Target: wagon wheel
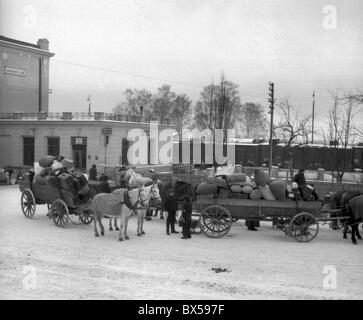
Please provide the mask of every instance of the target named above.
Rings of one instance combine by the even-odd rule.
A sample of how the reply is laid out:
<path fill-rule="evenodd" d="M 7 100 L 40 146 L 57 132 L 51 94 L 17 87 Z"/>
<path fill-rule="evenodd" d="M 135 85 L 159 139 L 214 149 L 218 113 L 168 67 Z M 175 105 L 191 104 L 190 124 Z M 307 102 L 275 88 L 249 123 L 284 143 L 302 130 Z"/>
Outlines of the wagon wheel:
<path fill-rule="evenodd" d="M 312 214 L 303 212 L 294 216 L 291 221 L 289 225 L 289 231 L 290 235 L 300 242 L 308 242 L 312 240 L 317 236 L 319 229 L 319 225 L 316 219 Z"/>
<path fill-rule="evenodd" d="M 35 213 L 36 209 L 36 203 L 35 198 L 33 192 L 29 189 L 27 188 L 23 190 L 21 197 L 21 205 L 23 213 L 26 217 L 32 219 Z"/>
<path fill-rule="evenodd" d="M 52 203 L 51 210 L 52 215 L 54 223 L 59 227 L 63 227 L 68 223 L 69 219 L 69 212 L 68 208 L 66 204 L 63 200 L 59 199 L 57 199 Z"/>
<path fill-rule="evenodd" d="M 85 224 L 90 224 L 93 220 L 94 217 L 92 212 L 88 207 L 87 209 L 81 210 L 79 216 L 80 220 Z M 91 197 L 88 202 L 89 207 L 90 206 L 92 202 L 92 201 Z"/>
<path fill-rule="evenodd" d="M 228 233 L 232 225 L 232 217 L 229 211 L 225 208 L 219 205 L 210 205 L 203 210 L 200 217 L 200 228 L 203 233 L 209 237 L 216 238 L 221 237 Z"/>

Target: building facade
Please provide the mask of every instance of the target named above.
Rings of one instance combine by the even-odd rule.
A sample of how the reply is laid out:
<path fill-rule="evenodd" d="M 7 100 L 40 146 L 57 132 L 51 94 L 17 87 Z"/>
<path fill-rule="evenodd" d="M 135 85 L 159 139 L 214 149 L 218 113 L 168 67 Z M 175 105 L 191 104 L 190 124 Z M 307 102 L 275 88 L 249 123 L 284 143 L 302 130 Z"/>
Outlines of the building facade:
<path fill-rule="evenodd" d="M 33 44 L 1 36 L 0 37 L 0 113 L 28 112 L 48 112 L 49 94 L 49 60 L 54 54 L 49 51 L 49 41 L 46 39 L 39 39 L 37 44 Z"/>
<path fill-rule="evenodd" d="M 128 164 L 127 153 L 131 142 L 127 140 L 129 129 L 142 129 L 145 133 L 149 146 L 154 143 L 152 137 L 150 140 L 150 121 L 159 119 L 153 118 L 95 112 L 91 113 L 63 112 L 49 113 L 49 60 L 54 54 L 49 52 L 49 43 L 47 39 L 39 39 L 37 44 L 28 43 L 0 36 L 0 167 L 12 166 L 16 168 L 31 167 L 41 158 L 48 155 L 57 156 L 59 155 L 73 159 L 76 169 L 87 172 L 93 164 L 99 165 L 114 166 Z M 168 123 L 159 124 L 159 130 L 176 128 Z M 150 158 L 150 148 L 147 147 L 148 161 L 154 163 Z"/>
<path fill-rule="evenodd" d="M 149 163 L 154 163 L 150 157 L 150 146 L 153 142 L 150 138 L 150 119 L 146 118 L 99 113 L 85 114 L 64 112 L 66 113 L 48 113 L 28 114 L 22 113 L 20 119 L 18 114 L 13 114 L 11 119 L 0 119 L 0 146 L 2 151 L 0 155 L 0 167 L 8 166 L 19 167 L 30 167 L 41 158 L 48 155 L 56 156 L 60 155 L 74 160 L 75 168 L 86 172 L 93 164 L 111 166 L 126 165 L 134 163 L 127 157 L 129 146 L 134 143 L 127 139 L 129 131 L 133 129 L 142 129 L 148 141 L 147 150 L 141 150 L 147 153 Z M 157 130 L 174 129 L 174 125 L 159 124 Z M 161 150 L 161 144 L 157 150 Z"/>

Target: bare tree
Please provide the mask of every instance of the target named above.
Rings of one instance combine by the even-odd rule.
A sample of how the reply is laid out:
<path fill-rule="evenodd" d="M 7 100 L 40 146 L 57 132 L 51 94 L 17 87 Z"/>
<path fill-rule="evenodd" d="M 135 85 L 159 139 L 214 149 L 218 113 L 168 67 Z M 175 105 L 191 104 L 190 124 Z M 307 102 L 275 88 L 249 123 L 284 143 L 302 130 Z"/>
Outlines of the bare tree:
<path fill-rule="evenodd" d="M 238 128 L 241 136 L 245 138 L 254 138 L 264 136 L 267 134 L 267 129 L 268 129 L 266 116 L 265 111 L 262 105 L 257 103 L 249 102 L 241 105 L 241 110 L 236 119 L 236 125 L 239 124 Z"/>
<path fill-rule="evenodd" d="M 309 124 L 311 117 L 311 115 L 301 117 L 297 111 L 295 111 L 293 106 L 289 102 L 288 98 L 286 98 L 280 102 L 278 106 L 278 117 L 277 124 L 275 127 L 275 135 L 281 139 L 286 145 L 285 147 L 290 158 L 289 164 L 290 178 L 293 179 L 294 157 L 297 148 L 307 143 L 304 138 L 310 134 L 311 134 L 311 128 Z"/>
<path fill-rule="evenodd" d="M 237 89 L 238 87 L 235 83 L 226 80 L 223 74 L 219 85 L 210 84 L 202 89 L 200 100 L 196 103 L 195 114 L 195 122 L 197 127 L 201 129 L 208 128 L 212 130 L 217 129 L 228 129 L 233 128 L 236 120 L 236 115 L 240 110 L 241 104 Z"/>
<path fill-rule="evenodd" d="M 362 134 L 361 129 L 354 124 L 354 119 L 360 115 L 361 111 L 358 107 L 360 103 L 355 96 L 351 94 L 346 94 L 342 97 L 340 97 L 336 94 L 330 92 L 333 98 L 333 104 L 328 113 L 328 137 L 330 141 L 331 149 L 330 148 L 331 156 L 330 155 L 331 162 L 332 174 L 336 179 L 336 183 L 341 183 L 348 164 L 348 160 L 346 156 L 346 151 L 354 142 L 356 138 Z"/>

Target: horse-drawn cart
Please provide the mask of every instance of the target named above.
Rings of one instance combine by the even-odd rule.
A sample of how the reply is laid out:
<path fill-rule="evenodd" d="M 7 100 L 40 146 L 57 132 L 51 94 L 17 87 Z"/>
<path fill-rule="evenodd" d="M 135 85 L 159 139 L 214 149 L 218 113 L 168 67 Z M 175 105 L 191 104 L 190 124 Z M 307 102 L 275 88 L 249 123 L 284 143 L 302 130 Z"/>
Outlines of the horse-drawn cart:
<path fill-rule="evenodd" d="M 208 198 L 206 199 L 199 199 L 193 203 L 193 210 L 200 212 L 199 225 L 202 232 L 209 237 L 216 238 L 221 237 L 227 234 L 231 228 L 233 222 L 242 219 L 255 219 L 263 221 L 272 221 L 288 235 L 301 242 L 308 242 L 312 240 L 317 236 L 319 229 L 319 218 L 321 215 L 322 202 L 318 201 L 299 201 L 257 200 L 241 199 L 219 198 Z"/>
<path fill-rule="evenodd" d="M 72 197 L 67 196 L 61 189 L 52 186 L 39 184 L 32 182 L 30 175 L 26 174 L 24 176 L 24 182 L 20 185 L 21 197 L 21 207 L 25 217 L 32 219 L 35 213 L 37 205 L 47 205 L 48 211 L 48 216 L 53 219 L 54 223 L 59 227 L 63 227 L 71 220 L 74 224 L 78 224 L 71 216 L 78 216 L 81 223 L 90 224 L 93 220 L 93 215 L 91 211 L 89 211 L 89 206 L 92 200 L 92 194 L 91 192 L 84 196 L 80 197 L 76 196 Z M 73 200 L 77 198 L 77 202 Z"/>

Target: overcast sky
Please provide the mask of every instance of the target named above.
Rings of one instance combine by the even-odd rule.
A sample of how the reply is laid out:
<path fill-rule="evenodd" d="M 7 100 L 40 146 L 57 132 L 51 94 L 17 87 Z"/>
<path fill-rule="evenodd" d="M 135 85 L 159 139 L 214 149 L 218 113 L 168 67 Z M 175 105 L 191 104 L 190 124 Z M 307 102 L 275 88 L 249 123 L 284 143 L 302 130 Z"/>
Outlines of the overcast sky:
<path fill-rule="evenodd" d="M 363 0 L 309 0 L 261 1 L 230 0 L 226 1 L 196 0 L 95 0 L 91 1 L 0 0 L 0 35 L 34 43 L 40 38 L 47 38 L 50 42 L 50 51 L 56 53 L 50 64 L 50 111 L 88 111 L 87 94 L 91 94 L 93 111 L 111 112 L 112 108 L 123 98 L 122 93 L 126 88 L 145 88 L 154 92 L 161 84 L 170 83 L 175 92 L 188 94 L 193 101 L 197 100 L 203 87 L 212 81 L 217 82 L 222 72 L 232 81 L 238 84 L 242 102 L 252 101 L 267 106 L 268 81 L 274 81 L 277 99 L 289 96 L 291 102 L 303 111 L 310 112 L 312 104 L 312 93 L 315 88 L 317 120 L 318 126 L 323 124 L 331 99 L 327 90 L 355 90 L 363 87 Z M 336 29 L 334 25 L 332 6 L 336 9 Z M 108 70 L 95 69 L 90 66 Z"/>

